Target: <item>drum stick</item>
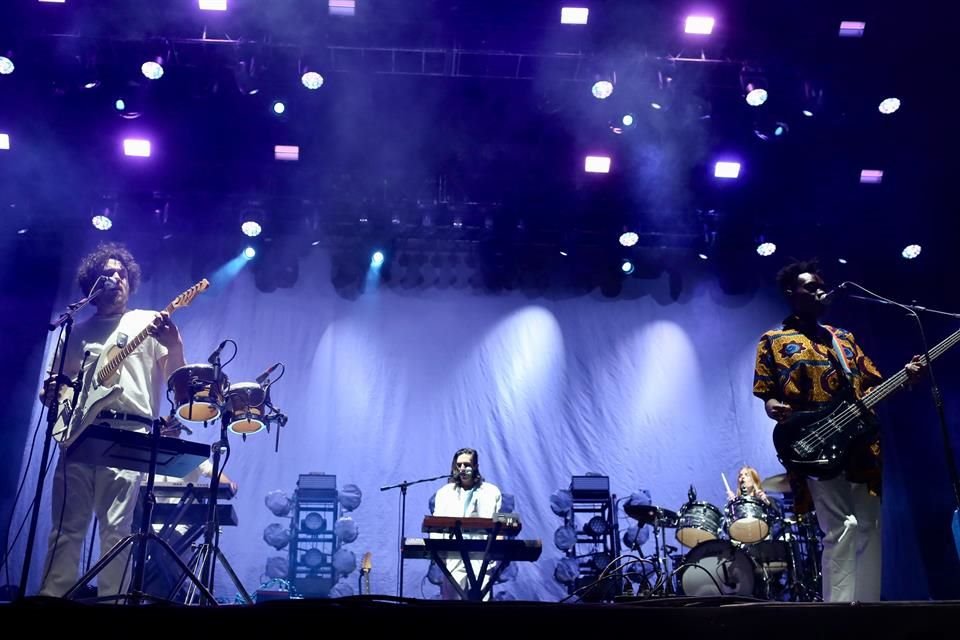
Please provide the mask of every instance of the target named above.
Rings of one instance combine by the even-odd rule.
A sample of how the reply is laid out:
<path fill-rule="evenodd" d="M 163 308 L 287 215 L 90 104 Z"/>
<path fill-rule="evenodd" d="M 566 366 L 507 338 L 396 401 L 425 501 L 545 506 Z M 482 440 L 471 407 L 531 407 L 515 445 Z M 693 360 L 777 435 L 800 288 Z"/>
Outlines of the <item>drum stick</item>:
<path fill-rule="evenodd" d="M 725 487 L 727 492 L 729 493 L 733 493 L 723 472 L 721 472 L 721 476 Z"/>

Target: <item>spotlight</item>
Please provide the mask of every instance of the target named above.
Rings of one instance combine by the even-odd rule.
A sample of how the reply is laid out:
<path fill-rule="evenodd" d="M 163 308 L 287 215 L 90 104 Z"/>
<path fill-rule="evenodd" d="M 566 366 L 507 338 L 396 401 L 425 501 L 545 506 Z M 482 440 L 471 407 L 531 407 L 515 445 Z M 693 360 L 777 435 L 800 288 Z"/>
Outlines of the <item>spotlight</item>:
<path fill-rule="evenodd" d="M 639 237 L 637 233 L 632 231 L 624 231 L 619 237 L 619 241 L 622 246 L 627 247 L 631 247 L 637 244 Z"/>
<path fill-rule="evenodd" d="M 630 260 L 624 259 L 621 265 L 621 270 L 625 275 L 629 275 L 633 273 L 635 269 L 634 264 Z"/>
<path fill-rule="evenodd" d="M 770 121 L 755 123 L 754 133 L 758 138 L 764 141 L 769 141 L 781 139 L 789 132 L 789 126 L 783 121 Z"/>
<path fill-rule="evenodd" d="M 257 253 L 255 249 L 251 246 L 247 246 L 243 251 L 243 255 L 247 260 L 251 260 L 255 257 Z"/>
<path fill-rule="evenodd" d="M 301 558 L 302 564 L 306 567 L 314 570 L 325 564 L 325 554 L 317 548 L 313 547 L 306 550 Z"/>
<path fill-rule="evenodd" d="M 753 85 L 747 85 L 747 92 L 745 98 L 748 105 L 758 107 L 765 103 L 769 97 L 766 89 L 758 87 L 754 87 Z"/>
<path fill-rule="evenodd" d="M 316 534 L 326 529 L 326 520 L 321 513 L 314 512 L 308 512 L 301 523 L 301 529 L 306 532 L 312 534 Z"/>
<path fill-rule="evenodd" d="M 278 100 L 273 102 L 272 106 L 272 110 L 276 115 L 280 115 L 284 114 L 286 110 L 286 104 L 282 101 Z"/>
<path fill-rule="evenodd" d="M 259 91 L 259 84 L 256 78 L 256 67 L 252 56 L 249 61 L 245 60 L 239 61 L 234 68 L 234 76 L 237 87 L 240 93 L 247 95 L 256 95 Z"/>
<path fill-rule="evenodd" d="M 710 35 L 715 24 L 715 18 L 707 16 L 688 16 L 685 21 L 685 26 L 684 30 L 686 34 Z"/>
<path fill-rule="evenodd" d="M 249 237 L 256 237 L 261 234 L 262 230 L 260 223 L 254 220 L 246 220 L 241 225 L 241 230 L 243 234 Z"/>
<path fill-rule="evenodd" d="M 577 7 L 561 7 L 561 24 L 584 25 L 588 23 L 589 12 L 589 8 Z"/>
<path fill-rule="evenodd" d="M 651 108 L 655 110 L 662 110 L 664 106 L 660 103 L 655 101 L 650 103 Z"/>
<path fill-rule="evenodd" d="M 893 97 L 882 100 L 878 107 L 879 112 L 882 114 L 887 115 L 895 113 L 901 107 L 901 102 L 899 98 Z"/>
<path fill-rule="evenodd" d="M 209 11 L 227 11 L 227 0 L 199 0 L 198 3 L 199 9 Z"/>
<path fill-rule="evenodd" d="M 10 138 L 9 134 L 5 133 L 0 133 L 0 150 L 10 150 Z"/>
<path fill-rule="evenodd" d="M 275 160 L 282 161 L 291 161 L 295 162 L 299 160 L 299 147 L 295 145 L 275 145 Z"/>
<path fill-rule="evenodd" d="M 594 97 L 598 99 L 605 99 L 612 95 L 614 88 L 614 86 L 612 82 L 608 80 L 599 80 L 592 85 L 591 92 Z"/>
<path fill-rule="evenodd" d="M 151 157 L 151 144 L 149 140 L 141 139 L 124 139 L 123 142 L 124 155 L 132 157 Z"/>
<path fill-rule="evenodd" d="M 383 265 L 384 261 L 384 253 L 378 250 L 372 254 L 370 262 L 370 267 L 377 268 Z"/>
<path fill-rule="evenodd" d="M 841 37 L 862 37 L 865 29 L 865 22 L 861 21 L 841 21 L 838 34 Z"/>
<path fill-rule="evenodd" d="M 705 261 L 709 259 L 709 257 L 708 255 L 703 253 L 699 253 L 698 256 L 698 258 Z"/>
<path fill-rule="evenodd" d="M 122 112 L 126 109 L 126 104 L 125 100 L 121 99 L 116 99 L 114 105 L 115 110 Z"/>
<path fill-rule="evenodd" d="M 635 123 L 636 120 L 633 114 L 628 113 L 622 116 L 621 122 L 624 127 L 632 127 Z"/>
<path fill-rule="evenodd" d="M 328 5 L 329 15 L 334 16 L 354 16 L 356 9 L 356 0 L 329 0 Z"/>
<path fill-rule="evenodd" d="M 112 228 L 113 224 L 112 217 L 114 212 L 110 206 L 102 206 L 100 207 L 95 207 L 93 211 L 92 210 L 91 222 L 94 228 L 100 231 L 107 231 Z"/>
<path fill-rule="evenodd" d="M 12 59 L 8 57 L 0 55 L 0 75 L 9 75 L 13 73 L 15 69 L 15 65 Z"/>
<path fill-rule="evenodd" d="M 906 259 L 913 259 L 917 258 L 920 254 L 922 250 L 921 245 L 917 244 L 913 244 L 905 246 L 901 253 L 902 257 Z"/>
<path fill-rule="evenodd" d="M 875 170 L 865 169 L 861 171 L 860 178 L 860 184 L 878 184 L 882 183 L 883 175 L 883 170 Z"/>
<path fill-rule="evenodd" d="M 773 242 L 765 242 L 767 241 L 759 243 L 756 249 L 757 254 L 763 257 L 768 257 L 772 255 L 776 252 L 777 248 Z"/>
<path fill-rule="evenodd" d="M 714 176 L 718 178 L 729 179 L 738 179 L 741 167 L 740 162 L 726 161 L 719 161 L 715 163 L 714 172 Z"/>
<path fill-rule="evenodd" d="M 591 518 L 584 526 L 584 533 L 593 537 L 600 537 L 606 534 L 609 530 L 609 525 L 605 518 L 598 515 Z"/>
<path fill-rule="evenodd" d="M 611 165 L 611 161 L 610 157 L 604 156 L 586 156 L 584 166 L 585 172 L 592 173 L 609 173 Z"/>
<path fill-rule="evenodd" d="M 804 109 L 803 111 L 802 109 L 802 114 L 806 117 L 813 117 L 814 113 L 808 109 Z"/>
<path fill-rule="evenodd" d="M 303 86 L 310 90 L 317 90 L 323 85 L 324 79 L 322 75 L 315 71 L 307 71 L 302 74 L 301 79 Z"/>
<path fill-rule="evenodd" d="M 838 263 L 845 265 L 848 264 L 848 260 L 844 258 L 840 257 L 842 258 L 838 258 Z"/>
<path fill-rule="evenodd" d="M 155 81 L 160 79 L 164 74 L 164 68 L 162 65 L 162 58 L 156 58 L 156 59 L 144 62 L 141 66 L 141 72 L 147 79 Z"/>

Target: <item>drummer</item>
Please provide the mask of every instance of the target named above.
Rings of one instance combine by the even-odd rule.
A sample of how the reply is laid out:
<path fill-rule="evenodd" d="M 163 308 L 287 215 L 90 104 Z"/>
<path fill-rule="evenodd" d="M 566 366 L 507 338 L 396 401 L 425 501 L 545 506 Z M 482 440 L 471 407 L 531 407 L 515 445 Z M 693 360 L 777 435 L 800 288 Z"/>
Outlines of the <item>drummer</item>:
<path fill-rule="evenodd" d="M 766 494 L 761 486 L 761 479 L 758 472 L 754 467 L 744 466 L 739 469 L 737 478 L 738 490 L 736 496 L 728 486 L 727 491 L 727 498 L 731 501 L 741 497 L 753 497 L 759 499 L 768 506 L 775 506 L 772 500 Z"/>

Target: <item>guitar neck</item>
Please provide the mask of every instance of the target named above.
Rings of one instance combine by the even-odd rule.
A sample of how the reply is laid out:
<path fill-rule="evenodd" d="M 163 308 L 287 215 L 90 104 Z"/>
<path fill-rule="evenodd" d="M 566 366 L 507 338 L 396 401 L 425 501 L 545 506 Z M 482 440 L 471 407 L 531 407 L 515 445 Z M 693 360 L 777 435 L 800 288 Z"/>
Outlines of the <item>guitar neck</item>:
<path fill-rule="evenodd" d="M 152 324 L 147 326 L 139 333 L 127 342 L 127 344 L 106 364 L 97 372 L 97 382 L 101 385 L 118 371 L 124 360 L 139 347 L 142 343 L 150 334 Z M 173 313 L 175 309 L 172 303 L 166 306 L 164 310 L 168 315 Z"/>
<path fill-rule="evenodd" d="M 866 407 L 871 408 L 881 401 L 891 393 L 899 389 L 907 382 L 909 378 L 905 367 L 896 374 L 879 385 L 861 400 Z M 960 341 L 960 330 L 958 330 L 930 349 L 930 361 L 934 360 L 947 351 Z M 925 364 L 928 362 L 926 356 L 923 356 L 921 360 Z"/>

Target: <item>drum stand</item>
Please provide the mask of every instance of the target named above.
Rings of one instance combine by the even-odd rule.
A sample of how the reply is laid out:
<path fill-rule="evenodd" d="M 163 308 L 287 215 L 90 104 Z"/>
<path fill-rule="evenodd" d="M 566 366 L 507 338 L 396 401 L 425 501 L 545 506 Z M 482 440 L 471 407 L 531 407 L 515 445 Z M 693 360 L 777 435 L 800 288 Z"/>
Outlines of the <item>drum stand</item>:
<path fill-rule="evenodd" d="M 204 541 L 194 551 L 190 564 L 193 569 L 193 574 L 188 572 L 182 576 L 171 592 L 175 594 L 181 588 L 185 579 L 199 576 L 200 586 L 194 580 L 185 597 L 185 603 L 190 603 L 196 596 L 196 590 L 202 590 L 212 595 L 214 593 L 215 571 L 216 562 L 219 561 L 233 583 L 236 590 L 245 604 L 253 604 L 253 600 L 242 584 L 226 557 L 219 547 L 219 527 L 217 523 L 217 501 L 221 470 L 220 463 L 221 452 L 230 450 L 227 435 L 227 427 L 232 414 L 223 410 L 221 417 L 220 440 L 213 445 L 213 464 L 207 508 L 207 518 L 204 529 Z"/>
<path fill-rule="evenodd" d="M 661 509 L 658 508 L 653 524 L 653 535 L 655 542 L 655 562 L 654 562 L 657 580 L 651 595 L 666 596 L 676 595 L 673 584 L 673 572 L 667 570 L 667 546 L 665 540 L 665 533 L 667 527 L 663 525 L 663 518 Z"/>

